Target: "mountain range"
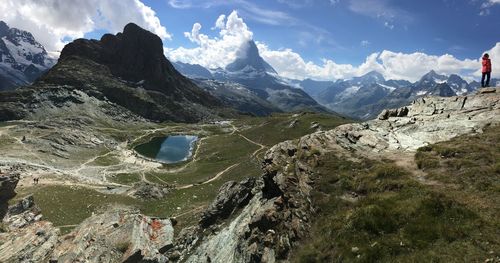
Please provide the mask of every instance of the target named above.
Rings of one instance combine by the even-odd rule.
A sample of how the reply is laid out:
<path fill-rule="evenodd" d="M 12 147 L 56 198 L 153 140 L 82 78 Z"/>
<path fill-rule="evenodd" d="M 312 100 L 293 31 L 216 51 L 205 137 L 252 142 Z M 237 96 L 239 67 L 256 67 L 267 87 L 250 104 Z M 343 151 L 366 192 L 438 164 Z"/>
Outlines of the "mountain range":
<path fill-rule="evenodd" d="M 375 118 L 384 108 L 394 108 L 406 105 L 418 97 L 433 95 L 446 97 L 471 93 L 480 85 L 476 81 L 469 83 L 456 74 L 447 76 L 431 71 L 414 83 L 404 80 L 386 80 L 383 75 L 375 71 L 347 80 L 327 81 L 287 79 L 279 76 L 275 69 L 261 57 L 254 41 L 250 40 L 240 48 L 234 61 L 224 68 L 208 69 L 202 66 L 179 62 L 170 63 L 163 54 L 161 41 L 156 35 L 131 24 L 126 26 L 123 32 L 116 35 L 106 34 L 99 40 L 78 39 L 67 45 L 61 53 L 59 63 L 51 70 L 56 61 L 49 57 L 43 46 L 28 32 L 9 27 L 0 20 L 0 90 L 10 90 L 36 81 L 34 86 L 63 85 L 70 83 L 97 94 L 143 117 L 154 120 L 197 121 L 217 113 L 204 107 L 231 108 L 243 113 L 260 116 L 268 115 L 274 112 L 310 111 L 321 112 L 335 112 L 352 118 L 365 120 Z M 10 111 L 3 118 L 26 115 L 26 110 Z M 10 97 L 19 95 L 33 89 L 4 94 L 2 101 L 8 101 Z M 115 81 L 102 82 L 109 77 Z M 72 66 L 86 71 L 72 70 Z M 94 67 L 93 62 L 104 68 Z M 493 78 L 493 85 L 499 81 Z M 28 101 L 24 93 L 23 98 Z"/>
<path fill-rule="evenodd" d="M 16 28 L 11 28 L 4 22 L 0 20 L 0 90 L 8 90 L 13 89 L 18 86 L 29 84 L 55 64 L 56 60 L 50 57 L 42 45 L 36 41 L 32 34 L 26 31 L 20 30 Z"/>
<path fill-rule="evenodd" d="M 90 106 L 78 108 L 92 112 L 104 112 L 108 115 L 120 115 L 125 112 L 151 120 L 160 121 L 196 122 L 217 117 L 223 106 L 220 101 L 201 89 L 189 79 L 180 74 L 164 56 L 162 41 L 158 36 L 132 23 L 125 26 L 123 33 L 103 35 L 100 40 L 78 39 L 66 45 L 62 51 L 57 64 L 30 86 L 2 93 L 0 97 L 0 120 L 8 120 L 28 117 L 35 118 L 46 118 L 53 108 L 69 108 L 81 104 L 93 104 Z"/>
<path fill-rule="evenodd" d="M 179 62 L 173 62 L 174 67 L 181 73 L 190 78 L 196 79 L 197 83 L 207 82 L 203 87 L 207 88 L 216 81 L 220 81 L 219 88 L 224 83 L 228 84 L 229 90 L 237 84 L 240 89 L 245 88 L 249 90 L 244 94 L 253 94 L 269 102 L 282 111 L 291 111 L 299 109 L 307 109 L 322 110 L 326 108 L 332 111 L 352 118 L 364 120 L 373 119 L 385 108 L 395 108 L 407 105 L 417 98 L 424 96 L 440 96 L 447 97 L 468 94 L 475 91 L 480 85 L 477 81 L 469 83 L 456 74 L 448 76 L 442 75 L 432 70 L 413 83 L 406 80 L 386 80 L 383 75 L 375 71 L 370 72 L 362 76 L 346 80 L 328 81 L 319 81 L 310 79 L 298 80 L 282 78 L 276 72 L 260 55 L 254 42 L 250 41 L 245 47 L 247 49 L 243 56 L 224 68 L 208 69 L 201 66 Z M 252 113 L 257 114 L 268 111 L 262 109 L 260 103 L 256 103 L 252 98 L 247 98 L 246 101 L 252 101 L 254 107 L 245 107 Z M 212 88 L 212 94 L 222 100 L 230 92 L 215 94 Z M 318 107 L 313 101 L 313 99 L 325 108 Z M 499 80 L 493 79 L 491 83 L 495 84 Z M 234 93 L 230 96 L 234 98 Z"/>
<path fill-rule="evenodd" d="M 186 76 L 191 78 L 198 79 L 199 83 L 206 82 L 202 87 L 208 88 L 214 82 L 206 80 L 212 79 L 219 82 L 219 86 L 224 83 L 227 84 L 227 90 L 233 90 L 236 86 L 240 89 L 247 89 L 242 95 L 247 94 L 244 100 L 251 103 L 252 107 L 233 104 L 237 108 L 245 108 L 248 112 L 259 115 L 270 110 L 287 112 L 302 111 L 329 112 L 329 110 L 317 103 L 311 96 L 301 89 L 294 87 L 280 77 L 273 67 L 266 62 L 260 55 L 255 42 L 251 40 L 241 47 L 236 60 L 229 64 L 225 68 L 207 69 L 199 65 L 195 65 L 178 62 L 173 63 L 177 70 Z M 228 100 L 225 93 L 216 93 L 212 92 L 213 95 L 224 101 Z M 266 101 L 271 107 L 263 107 L 262 100 Z M 231 91 L 229 96 L 235 95 Z M 255 99 L 260 97 L 260 101 Z"/>
<path fill-rule="evenodd" d="M 469 94 L 475 91 L 481 85 L 476 82 L 469 83 L 456 74 L 453 74 L 449 76 L 441 75 L 432 70 L 413 83 L 405 80 L 386 80 L 380 72 L 372 71 L 360 77 L 356 77 L 349 80 L 327 81 L 318 81 L 307 79 L 302 81 L 290 80 L 291 83 L 301 88 L 309 94 L 321 104 L 336 112 L 353 118 L 365 120 L 375 118 L 384 108 L 397 108 L 409 104 L 417 98 L 425 96 L 437 96 L 446 97 Z M 499 80 L 493 79 L 491 83 L 495 84 Z"/>

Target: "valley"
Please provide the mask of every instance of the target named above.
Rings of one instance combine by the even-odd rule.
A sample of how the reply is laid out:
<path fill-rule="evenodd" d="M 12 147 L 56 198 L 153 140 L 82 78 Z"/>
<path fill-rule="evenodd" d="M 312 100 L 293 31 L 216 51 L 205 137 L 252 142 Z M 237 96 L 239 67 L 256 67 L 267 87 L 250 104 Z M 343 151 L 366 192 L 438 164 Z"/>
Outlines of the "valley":
<path fill-rule="evenodd" d="M 85 126 L 85 129 L 106 143 L 102 146 L 89 149 L 84 146 L 69 150 L 63 150 L 64 158 L 39 149 L 48 144 L 55 149 L 70 146 L 69 142 L 61 142 L 55 127 L 33 127 L 33 123 L 28 122 L 16 123 L 3 122 L 0 131 L 1 140 L 0 151 L 5 153 L 0 161 L 0 170 L 14 173 L 21 172 L 21 179 L 17 188 L 19 198 L 33 194 L 37 203 L 44 212 L 45 219 L 68 231 L 87 217 L 113 204 L 129 205 L 137 207 L 147 215 L 163 217 L 177 217 L 182 225 L 194 223 L 192 213 L 198 212 L 214 199 L 220 186 L 230 180 L 238 181 L 248 177 L 255 177 L 261 175 L 260 166 L 264 152 L 271 146 L 281 141 L 298 138 L 319 128 L 329 129 L 349 121 L 344 119 L 320 114 L 306 113 L 302 114 L 276 114 L 272 116 L 259 118 L 245 117 L 226 122 L 217 122 L 213 124 L 183 124 L 169 123 L 163 124 L 141 123 L 123 125 L 119 124 L 104 126 Z M 192 159 L 176 164 L 163 164 L 142 156 L 133 150 L 138 145 L 160 136 L 167 136 L 176 134 L 196 134 L 200 138 L 194 149 Z M 166 192 L 164 196 L 146 199 L 135 196 L 138 187 L 149 184 Z M 33 184 L 33 177 L 40 177 L 38 185 Z M 80 143 L 85 143 L 86 137 L 82 137 Z M 10 202 L 15 203 L 18 199 L 14 199 Z"/>

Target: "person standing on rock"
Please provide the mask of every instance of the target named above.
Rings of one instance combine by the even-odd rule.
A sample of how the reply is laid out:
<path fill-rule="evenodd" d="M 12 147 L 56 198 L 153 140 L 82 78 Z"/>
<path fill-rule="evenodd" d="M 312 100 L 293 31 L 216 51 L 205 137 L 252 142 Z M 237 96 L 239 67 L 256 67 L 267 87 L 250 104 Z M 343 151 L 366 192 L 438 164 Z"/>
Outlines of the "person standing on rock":
<path fill-rule="evenodd" d="M 491 61 L 487 52 L 482 58 L 482 72 L 481 87 L 489 87 L 490 80 L 492 68 L 491 63 Z M 485 77 L 486 79 L 486 84 L 485 81 Z"/>

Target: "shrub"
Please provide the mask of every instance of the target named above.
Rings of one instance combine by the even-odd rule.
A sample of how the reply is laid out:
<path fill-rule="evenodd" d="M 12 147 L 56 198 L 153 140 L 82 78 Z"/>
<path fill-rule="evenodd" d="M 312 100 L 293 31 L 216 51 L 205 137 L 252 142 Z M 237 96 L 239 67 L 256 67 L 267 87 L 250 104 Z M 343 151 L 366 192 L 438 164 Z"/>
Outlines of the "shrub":
<path fill-rule="evenodd" d="M 375 170 L 376 178 L 379 179 L 390 179 L 399 178 L 406 174 L 405 170 L 395 165 L 387 164 L 379 166 Z"/>

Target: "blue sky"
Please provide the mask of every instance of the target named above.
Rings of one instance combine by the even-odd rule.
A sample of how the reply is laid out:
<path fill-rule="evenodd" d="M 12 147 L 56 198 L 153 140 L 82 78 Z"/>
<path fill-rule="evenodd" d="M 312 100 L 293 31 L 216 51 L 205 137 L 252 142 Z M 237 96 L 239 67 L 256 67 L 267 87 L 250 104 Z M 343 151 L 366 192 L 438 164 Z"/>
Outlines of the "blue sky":
<path fill-rule="evenodd" d="M 484 1 L 450 0 L 398 0 L 388 1 L 372 0 L 341 0 L 332 2 L 328 0 L 297 0 L 293 1 L 258 0 L 249 2 L 253 7 L 248 7 L 240 1 L 200 1 L 161 1 L 147 0 L 143 2 L 155 10 L 162 23 L 173 36 L 172 40 L 165 43 L 167 47 L 194 46 L 191 42 L 183 36 L 183 32 L 190 31 L 193 23 L 198 22 L 204 26 L 204 34 L 215 37 L 219 32 L 210 29 L 218 16 L 236 10 L 253 32 L 255 40 L 265 42 L 272 49 L 290 48 L 299 53 L 306 59 L 319 63 L 322 58 L 330 58 L 339 63 L 361 64 L 369 54 L 386 49 L 397 52 L 409 53 L 419 51 L 434 55 L 449 53 L 460 59 L 479 57 L 483 51 L 492 48 L 500 39 L 500 5 L 489 7 L 489 15 L 480 15 Z M 252 8 L 276 12 L 277 15 L 260 13 Z"/>
<path fill-rule="evenodd" d="M 299 79 L 308 78 L 333 80 L 358 76 L 373 70 L 379 71 L 389 78 L 415 80 L 432 69 L 444 74 L 457 73 L 471 80 L 478 77 L 479 59 L 483 52 L 490 52 L 493 60 L 493 76 L 500 77 L 500 70 L 495 71 L 495 65 L 500 65 L 500 0 L 266 0 L 83 0 L 79 1 L 53 0 L 38 1 L 34 0 L 1 0 L 0 6 L 1 19 L 5 20 L 9 25 L 30 31 L 50 51 L 55 55 L 71 40 L 82 37 L 99 39 L 103 33 L 118 33 L 127 22 L 134 22 L 159 35 L 164 43 L 166 56 L 173 60 L 200 64 L 209 68 L 222 67 L 234 59 L 242 45 L 250 39 L 255 40 L 262 55 L 282 76 Z"/>

